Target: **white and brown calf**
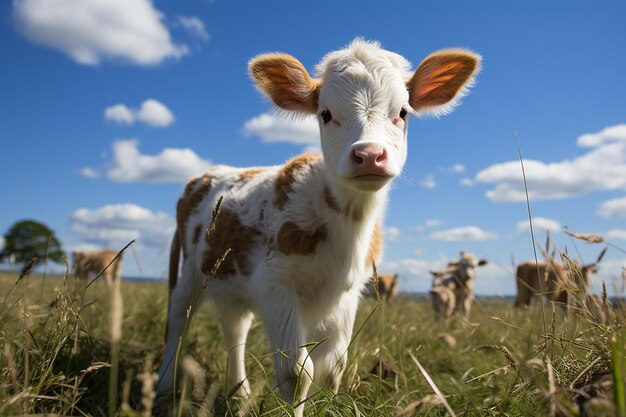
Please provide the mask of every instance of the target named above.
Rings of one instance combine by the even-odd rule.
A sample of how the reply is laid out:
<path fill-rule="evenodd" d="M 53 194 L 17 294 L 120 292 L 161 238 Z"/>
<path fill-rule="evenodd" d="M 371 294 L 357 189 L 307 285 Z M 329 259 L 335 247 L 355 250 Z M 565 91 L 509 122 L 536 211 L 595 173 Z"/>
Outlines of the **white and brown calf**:
<path fill-rule="evenodd" d="M 121 276 L 122 260 L 121 253 L 114 262 L 112 262 L 119 253 L 112 250 L 100 250 L 102 251 L 86 252 L 73 251 L 72 254 L 75 276 L 82 279 L 86 279 L 97 276 L 100 272 L 105 271 L 101 274 L 109 285 L 115 280 L 119 280 Z"/>
<path fill-rule="evenodd" d="M 429 271 L 434 277 L 431 290 L 430 290 L 436 317 L 449 317 L 454 311 L 465 317 L 469 317 L 472 302 L 474 298 L 474 282 L 476 274 L 476 267 L 488 264 L 487 260 L 479 260 L 472 254 L 461 252 L 460 260 L 449 263 L 443 271 Z"/>
<path fill-rule="evenodd" d="M 324 387 L 337 391 L 347 361 L 347 352 L 360 295 L 367 281 L 372 262 L 381 250 L 380 228 L 391 181 L 400 174 L 406 159 L 408 114 L 441 114 L 451 110 L 472 82 L 479 67 L 479 56 L 464 50 L 442 50 L 427 57 L 413 74 L 409 63 L 401 56 L 382 49 L 378 44 L 357 39 L 345 49 L 329 53 L 316 68 L 315 78 L 311 77 L 299 61 L 286 54 L 265 54 L 250 60 L 249 71 L 258 88 L 283 111 L 317 116 L 323 155 L 301 155 L 280 166 L 241 169 L 218 165 L 188 184 L 177 206 L 177 232 L 173 240 L 170 269 L 172 286 L 169 309 L 167 342 L 157 392 L 163 395 L 171 390 L 173 383 L 173 361 L 189 307 L 192 314 L 202 299 L 209 298 L 216 305 L 229 353 L 229 377 L 232 387 L 242 382 L 240 392 L 245 395 L 250 389 L 246 379 L 244 345 L 254 314 L 262 320 L 274 351 L 276 378 L 281 397 L 296 404 L 295 415 L 302 416 L 304 407 L 302 401 L 314 390 Z M 213 231 L 206 239 L 205 230 L 209 224 L 212 210 L 221 196 L 224 200 Z M 203 290 L 206 277 L 227 249 L 231 249 L 213 278 Z M 179 247 L 183 255 L 182 278 L 176 283 Z M 304 345 L 324 340 L 310 353 Z"/>

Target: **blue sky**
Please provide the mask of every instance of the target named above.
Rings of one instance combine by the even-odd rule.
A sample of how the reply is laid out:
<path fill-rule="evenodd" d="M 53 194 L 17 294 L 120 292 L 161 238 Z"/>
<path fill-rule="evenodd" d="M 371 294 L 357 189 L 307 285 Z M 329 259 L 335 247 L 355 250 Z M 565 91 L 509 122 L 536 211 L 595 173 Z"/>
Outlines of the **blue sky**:
<path fill-rule="evenodd" d="M 483 55 L 483 70 L 475 87 L 455 112 L 439 119 L 412 119 L 409 130 L 409 156 L 403 177 L 395 182 L 386 219 L 386 251 L 379 271 L 400 273 L 402 289 L 422 291 L 430 287 L 429 269 L 442 267 L 463 249 L 491 262 L 479 271 L 476 286 L 480 294 L 514 294 L 512 262 L 533 258 L 530 238 L 514 131 L 518 135 L 524 157 L 537 239 L 543 245 L 548 228 L 559 248 L 591 263 L 603 247 L 572 240 L 559 231 L 566 224 L 572 231 L 598 233 L 620 248 L 626 248 L 626 65 L 625 2 L 484 2 L 470 6 L 463 2 L 407 2 L 400 4 L 373 2 L 309 2 L 277 1 L 270 3 L 216 0 L 175 2 L 139 0 L 16 0 L 0 4 L 0 45 L 4 58 L 0 67 L 0 187 L 4 196 L 0 217 L 0 233 L 4 234 L 14 222 L 28 217 L 48 224 L 63 242 L 64 249 L 120 248 L 135 237 L 137 262 L 128 253 L 123 274 L 164 277 L 176 201 L 186 179 L 213 164 L 274 165 L 317 145 L 314 126 L 305 120 L 298 127 L 272 116 L 271 107 L 252 86 L 246 71 L 247 60 L 259 53 L 273 51 L 289 52 L 311 70 L 325 53 L 342 47 L 358 36 L 381 42 L 385 48 L 401 54 L 416 66 L 429 52 L 446 47 L 464 46 Z M 610 288 L 626 259 L 624 253 L 610 247 L 596 281 L 604 279 Z"/>

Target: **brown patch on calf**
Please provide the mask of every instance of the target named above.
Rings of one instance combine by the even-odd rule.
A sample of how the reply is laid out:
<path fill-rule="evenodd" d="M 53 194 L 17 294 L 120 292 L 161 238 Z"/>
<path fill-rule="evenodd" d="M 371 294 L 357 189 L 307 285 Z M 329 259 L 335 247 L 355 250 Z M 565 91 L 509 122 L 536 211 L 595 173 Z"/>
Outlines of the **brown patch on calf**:
<path fill-rule="evenodd" d="M 345 216 L 357 222 L 363 219 L 363 208 L 357 205 L 352 205 L 350 204 L 345 207 L 344 207 L 343 211 Z"/>
<path fill-rule="evenodd" d="M 258 174 L 264 171 L 264 169 L 258 168 L 250 168 L 240 173 L 239 180 L 242 181 L 247 181 L 249 180 Z"/>
<path fill-rule="evenodd" d="M 371 239 L 369 244 L 369 248 L 366 261 L 366 265 L 370 267 L 380 254 L 382 249 L 382 228 L 380 222 L 377 222 L 374 228 Z"/>
<path fill-rule="evenodd" d="M 210 190 L 212 182 L 212 177 L 205 173 L 202 177 L 195 178 L 187 183 L 184 192 L 177 205 L 177 222 L 179 237 L 181 244 L 184 258 L 188 257 L 188 251 L 185 238 L 187 223 L 190 217 L 197 208 L 202 200 Z"/>
<path fill-rule="evenodd" d="M 275 197 L 273 203 L 276 208 L 283 209 L 289 198 L 288 194 L 293 191 L 292 186 L 296 179 L 297 174 L 303 171 L 313 163 L 321 158 L 320 154 L 307 153 L 298 156 L 286 162 L 280 172 L 279 172 L 275 182 Z"/>
<path fill-rule="evenodd" d="M 280 229 L 277 235 L 276 242 L 278 250 L 285 255 L 309 255 L 315 253 L 317 246 L 328 238 L 328 231 L 325 225 L 321 225 L 313 231 L 302 230 L 298 225 L 291 221 L 287 221 L 281 225 Z"/>
<path fill-rule="evenodd" d="M 341 213 L 341 210 L 336 199 L 332 193 L 332 192 L 328 186 L 325 186 L 324 191 L 324 200 L 327 206 L 332 210 L 338 213 Z"/>
<path fill-rule="evenodd" d="M 324 191 L 324 200 L 327 206 L 332 210 L 336 212 L 344 215 L 348 218 L 354 221 L 359 221 L 362 219 L 363 213 L 362 209 L 358 206 L 348 205 L 342 209 L 337 201 L 337 200 L 328 186 L 325 186 Z"/>
<path fill-rule="evenodd" d="M 201 269 L 204 274 L 209 274 L 219 259 L 221 259 L 229 248 L 231 251 L 222 262 L 216 274 L 216 278 L 223 279 L 229 275 L 236 274 L 237 268 L 242 275 L 249 275 L 251 271 L 251 267 L 249 261 L 249 252 L 256 243 L 255 240 L 262 235 L 258 229 L 242 224 L 237 214 L 232 210 L 221 208 L 215 222 L 215 228 L 208 237 L 206 251 L 204 255 Z"/>
<path fill-rule="evenodd" d="M 203 229 L 203 225 L 201 224 L 199 224 L 195 227 L 193 235 L 192 242 L 194 245 L 198 244 L 200 237 L 201 234 Z"/>

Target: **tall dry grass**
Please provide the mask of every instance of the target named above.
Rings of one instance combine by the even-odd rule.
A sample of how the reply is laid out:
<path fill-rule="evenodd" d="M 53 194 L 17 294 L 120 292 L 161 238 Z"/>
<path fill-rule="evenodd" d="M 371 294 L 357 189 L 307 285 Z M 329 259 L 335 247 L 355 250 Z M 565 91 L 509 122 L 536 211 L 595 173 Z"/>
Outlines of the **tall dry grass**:
<path fill-rule="evenodd" d="M 409 416 L 413 415 L 452 416 L 626 416 L 625 347 L 626 306 L 620 301 L 611 304 L 605 289 L 599 297 L 589 293 L 581 276 L 576 276 L 567 286 L 570 303 L 568 313 L 556 305 L 537 302 L 526 312 L 515 311 L 511 299 L 476 300 L 469 320 L 458 317 L 443 321 L 436 320 L 427 299 L 400 298 L 387 305 L 379 299 L 363 302 L 356 320 L 354 336 L 348 350 L 349 362 L 338 394 L 323 389 L 305 401 L 306 416 Z M 134 283 L 121 280 L 110 286 L 98 281 L 86 282 L 67 275 L 42 277 L 25 274 L 0 274 L 0 350 L 0 415 L 33 415 L 146 416 L 150 414 L 184 416 L 289 416 L 294 406 L 278 399 L 274 381 L 272 353 L 260 323 L 253 324 L 248 340 L 247 365 L 252 393 L 249 398 L 238 398 L 236 389 L 227 389 L 228 357 L 212 307 L 192 305 L 196 317 L 186 327 L 175 362 L 180 377 L 172 400 L 155 403 L 156 364 L 162 359 L 167 305 L 167 287 L 162 283 Z M 586 239 L 585 234 L 573 234 L 573 239 Z M 324 341 L 313 341 L 309 349 Z M 568 253 L 560 253 L 565 261 Z"/>

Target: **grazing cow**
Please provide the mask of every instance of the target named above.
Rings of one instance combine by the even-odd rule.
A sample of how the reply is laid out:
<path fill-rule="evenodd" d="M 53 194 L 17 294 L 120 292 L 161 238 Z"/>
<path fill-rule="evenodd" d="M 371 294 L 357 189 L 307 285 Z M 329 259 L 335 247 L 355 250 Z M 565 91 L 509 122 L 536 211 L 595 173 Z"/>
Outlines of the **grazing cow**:
<path fill-rule="evenodd" d="M 377 274 L 378 281 L 377 290 L 374 284 L 374 280 L 373 276 L 368 282 L 363 295 L 370 298 L 377 298 L 377 292 L 381 299 L 389 302 L 396 297 L 398 291 L 397 286 L 398 274 Z"/>
<path fill-rule="evenodd" d="M 409 71 L 410 65 L 402 56 L 382 49 L 379 44 L 356 39 L 345 49 L 329 53 L 316 68 L 315 78 L 311 77 L 301 63 L 289 55 L 276 53 L 261 55 L 250 61 L 249 71 L 258 88 L 282 110 L 294 114 L 316 115 L 320 131 L 322 155 L 307 154 L 296 157 L 280 166 L 240 169 L 220 165 L 188 183 L 177 207 L 177 229 L 170 256 L 171 289 L 166 347 L 157 385 L 158 396 L 170 392 L 173 385 L 175 356 L 189 313 L 193 314 L 204 297 L 213 300 L 223 330 L 229 357 L 229 384 L 245 395 L 250 392 L 245 370 L 244 344 L 255 313 L 261 318 L 273 349 L 275 371 L 280 397 L 294 403 L 296 416 L 303 416 L 303 401 L 311 391 L 324 387 L 337 391 L 346 362 L 357 306 L 371 268 L 381 249 L 381 222 L 388 196 L 390 182 L 401 173 L 407 154 L 407 119 L 410 114 L 440 114 L 449 112 L 472 82 L 479 67 L 479 57 L 468 51 L 457 49 L 436 52 L 427 57 L 412 75 Z M 212 232 L 205 234 L 213 209 L 221 196 L 223 201 Z M 181 280 L 177 282 L 178 259 L 181 248 L 183 260 Z M 306 344 L 321 341 L 320 345 L 309 352 Z"/>
<path fill-rule="evenodd" d="M 476 273 L 476 267 L 486 265 L 488 260 L 479 260 L 472 254 L 461 252 L 460 260 L 448 263 L 445 269 L 441 271 L 429 271 L 434 277 L 431 290 L 430 289 L 435 314 L 438 318 L 451 316 L 452 312 L 456 312 L 465 317 L 469 317 L 472 302 L 474 298 L 474 280 Z"/>
<path fill-rule="evenodd" d="M 529 305 L 533 296 L 539 296 L 543 293 L 545 299 L 556 303 L 561 306 L 566 311 L 568 307 L 568 291 L 577 288 L 582 288 L 586 290 L 591 280 L 591 275 L 597 271 L 597 262 L 580 266 L 574 263 L 566 265 L 551 258 L 548 258 L 547 262 L 539 262 L 529 261 L 519 264 L 516 271 L 517 295 L 515 306 L 519 308 L 526 309 Z M 576 285 L 579 281 L 581 286 Z"/>
<path fill-rule="evenodd" d="M 117 256 L 118 252 L 111 250 L 103 250 L 92 252 L 80 252 L 76 251 L 72 252 L 74 269 L 76 277 L 84 279 L 88 279 L 91 275 L 96 276 L 104 270 L 103 275 L 107 283 L 111 284 L 115 280 L 120 279 L 121 275 L 122 259 L 122 254 L 112 263 L 113 259 Z"/>

